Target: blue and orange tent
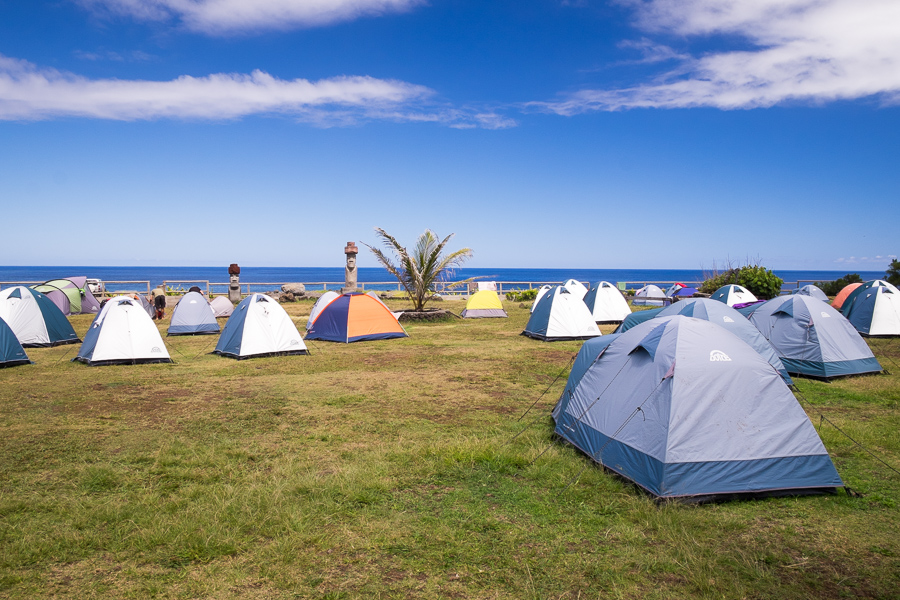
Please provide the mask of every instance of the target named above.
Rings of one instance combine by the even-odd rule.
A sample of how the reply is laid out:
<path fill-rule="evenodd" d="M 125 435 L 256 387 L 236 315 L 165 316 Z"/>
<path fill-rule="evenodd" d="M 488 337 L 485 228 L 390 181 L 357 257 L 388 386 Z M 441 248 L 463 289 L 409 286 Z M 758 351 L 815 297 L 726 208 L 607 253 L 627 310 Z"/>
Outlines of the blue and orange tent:
<path fill-rule="evenodd" d="M 348 343 L 359 341 L 409 337 L 399 322 L 385 305 L 369 295 L 358 293 L 348 293 L 335 298 L 321 310 L 309 327 L 306 340 L 322 340 Z"/>

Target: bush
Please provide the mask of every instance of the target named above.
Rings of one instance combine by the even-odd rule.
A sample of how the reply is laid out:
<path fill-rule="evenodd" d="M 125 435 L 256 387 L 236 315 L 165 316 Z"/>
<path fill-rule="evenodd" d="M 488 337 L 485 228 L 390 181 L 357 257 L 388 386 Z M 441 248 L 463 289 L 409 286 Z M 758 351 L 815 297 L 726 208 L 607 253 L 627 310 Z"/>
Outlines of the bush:
<path fill-rule="evenodd" d="M 532 289 L 517 290 L 513 290 L 504 294 L 507 300 L 519 302 L 531 301 L 535 299 L 538 292 L 538 288 L 530 288 Z"/>
<path fill-rule="evenodd" d="M 852 274 L 848 274 L 836 280 L 827 282 L 817 282 L 816 285 L 828 296 L 836 296 L 843 288 L 852 283 L 862 283 L 863 281 L 859 274 L 854 273 Z"/>
<path fill-rule="evenodd" d="M 711 294 L 720 288 L 726 285 L 739 283 L 740 268 L 731 268 L 722 273 L 717 273 L 713 274 L 703 281 L 698 289 L 702 293 L 707 294 Z"/>
<path fill-rule="evenodd" d="M 900 285 L 900 260 L 896 259 L 893 259 L 885 273 L 885 280 L 894 285 Z"/>
<path fill-rule="evenodd" d="M 781 289 L 784 282 L 771 271 L 760 265 L 744 266 L 740 271 L 739 278 L 739 284 L 746 288 L 758 298 L 763 299 L 770 299 L 780 295 Z"/>
<path fill-rule="evenodd" d="M 699 291 L 706 294 L 711 294 L 723 286 L 731 284 L 737 284 L 743 286 L 760 299 L 770 299 L 779 295 L 784 281 L 775 275 L 772 271 L 758 264 L 730 268 L 721 273 L 715 272 L 709 275 L 705 281 L 699 286 Z"/>

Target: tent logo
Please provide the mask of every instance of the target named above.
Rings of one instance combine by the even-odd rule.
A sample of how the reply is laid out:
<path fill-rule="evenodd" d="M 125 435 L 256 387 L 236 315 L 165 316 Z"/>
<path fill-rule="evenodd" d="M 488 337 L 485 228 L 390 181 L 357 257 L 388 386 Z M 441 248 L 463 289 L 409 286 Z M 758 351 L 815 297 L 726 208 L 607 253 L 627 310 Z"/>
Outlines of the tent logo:
<path fill-rule="evenodd" d="M 734 323 L 734 320 L 731 318 L 727 316 L 724 316 L 723 319 L 724 322 L 729 323 Z"/>
<path fill-rule="evenodd" d="M 821 316 L 824 318 L 830 318 L 830 314 L 829 316 L 825 311 L 821 312 Z"/>
<path fill-rule="evenodd" d="M 710 353 L 710 362 L 729 362 L 732 360 L 728 355 L 723 352 L 719 350 L 712 350 Z"/>
<path fill-rule="evenodd" d="M 161 351 L 159 347 L 154 347 L 151 349 L 151 353 L 161 353 Z"/>

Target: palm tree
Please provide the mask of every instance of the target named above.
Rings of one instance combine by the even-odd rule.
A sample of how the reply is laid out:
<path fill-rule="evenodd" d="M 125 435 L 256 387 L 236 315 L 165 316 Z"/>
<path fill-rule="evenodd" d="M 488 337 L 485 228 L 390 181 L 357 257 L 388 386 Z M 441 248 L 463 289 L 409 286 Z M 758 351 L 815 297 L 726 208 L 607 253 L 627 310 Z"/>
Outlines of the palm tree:
<path fill-rule="evenodd" d="M 366 244 L 382 265 L 394 276 L 405 289 L 413 302 L 415 311 L 422 311 L 434 292 L 434 284 L 472 256 L 473 252 L 468 248 L 463 248 L 445 256 L 442 253 L 446 245 L 455 234 L 451 234 L 442 240 L 432 231 L 427 229 L 418 237 L 414 251 L 411 255 L 395 238 L 382 229 L 376 227 L 375 231 L 382 241 L 383 245 L 395 254 L 396 263 L 382 251 Z"/>

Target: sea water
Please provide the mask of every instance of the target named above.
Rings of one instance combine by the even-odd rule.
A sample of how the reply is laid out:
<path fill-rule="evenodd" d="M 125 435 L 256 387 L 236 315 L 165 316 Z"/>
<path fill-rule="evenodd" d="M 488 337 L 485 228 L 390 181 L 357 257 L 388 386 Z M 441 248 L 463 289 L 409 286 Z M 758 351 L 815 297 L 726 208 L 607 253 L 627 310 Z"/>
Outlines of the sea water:
<path fill-rule="evenodd" d="M 55 266 L 0 266 L 0 284 L 4 287 L 11 283 L 42 282 L 59 277 L 84 276 L 108 282 L 148 282 L 151 288 L 165 282 L 172 287 L 188 288 L 195 283 L 204 288 L 206 282 L 219 285 L 211 287 L 214 293 L 225 293 L 229 278 L 226 266 L 211 267 Z M 638 288 L 647 283 L 665 283 L 680 282 L 690 285 L 705 279 L 705 271 L 682 269 L 589 269 L 459 268 L 448 277 L 449 282 L 478 277 L 480 281 L 502 281 L 503 290 L 547 283 L 561 283 L 570 278 L 592 284 L 600 281 L 625 282 L 630 289 Z M 306 284 L 310 290 L 338 289 L 344 280 L 344 267 L 242 267 L 239 277 L 245 291 L 247 284 L 270 284 L 266 285 L 252 285 L 252 291 L 260 292 L 278 288 L 282 283 L 297 282 Z M 786 290 L 810 283 L 835 280 L 850 272 L 859 273 L 863 280 L 884 278 L 884 271 L 855 271 L 851 269 L 838 271 L 826 270 L 774 270 L 775 274 L 784 280 Z M 397 290 L 396 279 L 383 268 L 359 267 L 358 280 L 364 289 Z M 129 289 L 141 291 L 147 287 L 146 283 L 138 285 L 123 283 L 107 285 L 109 291 Z"/>

